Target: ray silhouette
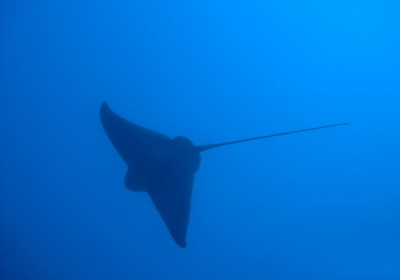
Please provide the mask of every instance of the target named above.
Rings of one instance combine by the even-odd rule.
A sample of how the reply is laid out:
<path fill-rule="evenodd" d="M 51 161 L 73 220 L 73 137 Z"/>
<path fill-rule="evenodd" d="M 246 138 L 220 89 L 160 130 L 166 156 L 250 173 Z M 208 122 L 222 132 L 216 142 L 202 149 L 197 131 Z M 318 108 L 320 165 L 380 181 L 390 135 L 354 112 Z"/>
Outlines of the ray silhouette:
<path fill-rule="evenodd" d="M 147 192 L 177 245 L 183 248 L 186 247 L 186 236 L 190 214 L 192 192 L 195 174 L 200 166 L 201 158 L 200 153 L 215 148 L 245 142 L 280 136 L 345 125 L 349 123 L 343 123 L 323 126 L 239 140 L 215 144 L 196 146 L 187 138 L 179 136 L 172 139 L 162 134 L 132 123 L 119 116 L 111 110 L 105 101 L 100 107 L 100 118 L 104 129 L 115 149 L 127 165 L 128 169 L 125 176 L 125 185 L 129 190 Z"/>

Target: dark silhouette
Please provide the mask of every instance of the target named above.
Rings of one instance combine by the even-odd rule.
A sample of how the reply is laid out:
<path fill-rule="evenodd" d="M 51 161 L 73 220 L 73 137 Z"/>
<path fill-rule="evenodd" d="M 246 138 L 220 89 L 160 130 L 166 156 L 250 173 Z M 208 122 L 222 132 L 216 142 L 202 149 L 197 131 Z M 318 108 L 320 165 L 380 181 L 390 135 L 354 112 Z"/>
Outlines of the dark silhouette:
<path fill-rule="evenodd" d="M 189 219 L 194 175 L 199 168 L 201 159 L 200 152 L 214 148 L 237 143 L 320 129 L 348 124 L 344 123 L 288 132 L 211 145 L 195 146 L 189 139 L 179 136 L 172 139 L 164 135 L 129 122 L 116 114 L 103 102 L 100 111 L 100 116 L 103 127 L 116 150 L 128 166 L 128 170 L 125 177 L 125 186 L 129 189 L 135 191 L 144 191 L 148 193 L 176 243 L 181 247 L 186 247 L 186 235 Z"/>

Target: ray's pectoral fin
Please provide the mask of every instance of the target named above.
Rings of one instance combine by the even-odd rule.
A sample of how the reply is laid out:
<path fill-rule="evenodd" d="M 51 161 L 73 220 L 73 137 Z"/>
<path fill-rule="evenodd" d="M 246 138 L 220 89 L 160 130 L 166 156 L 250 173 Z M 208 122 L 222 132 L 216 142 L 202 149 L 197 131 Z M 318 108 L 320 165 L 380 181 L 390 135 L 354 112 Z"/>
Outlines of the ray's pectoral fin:
<path fill-rule="evenodd" d="M 172 139 L 162 134 L 140 126 L 133 123 L 121 117 L 112 111 L 105 102 L 101 105 L 100 112 L 100 116 L 102 125 L 109 139 L 121 157 L 129 167 L 135 168 L 139 168 L 146 171 L 153 168 L 155 164 L 159 162 L 160 156 L 167 146 L 168 146 L 172 143 Z"/>
<path fill-rule="evenodd" d="M 125 185 L 129 190 L 136 191 L 147 191 L 150 185 L 150 179 L 144 174 L 140 174 L 139 170 L 136 168 L 128 167 L 128 169 L 125 176 Z"/>
<path fill-rule="evenodd" d="M 174 173 L 159 174 L 159 176 L 155 177 L 149 191 L 150 196 L 157 210 L 161 216 L 175 242 L 182 248 L 186 248 L 186 236 L 189 220 L 191 204 L 191 198 L 194 179 L 194 174 L 185 172 L 180 174 Z"/>

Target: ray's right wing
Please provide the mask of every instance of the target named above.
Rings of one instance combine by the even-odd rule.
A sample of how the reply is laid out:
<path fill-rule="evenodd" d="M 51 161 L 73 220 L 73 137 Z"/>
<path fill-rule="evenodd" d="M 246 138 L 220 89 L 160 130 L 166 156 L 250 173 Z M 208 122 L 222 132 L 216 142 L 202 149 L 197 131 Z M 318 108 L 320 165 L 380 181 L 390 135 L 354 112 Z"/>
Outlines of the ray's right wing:
<path fill-rule="evenodd" d="M 192 190 L 194 181 L 194 174 L 189 172 L 183 173 L 179 172 L 175 173 L 166 172 L 165 174 L 159 174 L 154 178 L 151 186 L 148 192 L 157 210 L 161 216 L 175 242 L 182 248 L 186 248 L 186 236 L 190 215 Z"/>

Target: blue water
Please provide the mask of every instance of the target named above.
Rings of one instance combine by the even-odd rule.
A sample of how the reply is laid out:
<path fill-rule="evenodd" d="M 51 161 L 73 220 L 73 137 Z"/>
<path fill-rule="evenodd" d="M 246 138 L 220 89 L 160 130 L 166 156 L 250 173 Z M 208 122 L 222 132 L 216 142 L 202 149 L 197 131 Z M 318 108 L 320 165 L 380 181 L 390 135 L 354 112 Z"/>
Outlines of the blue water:
<path fill-rule="evenodd" d="M 400 1 L 289 1 L 76 1 L 17 1 L 1 1 L 0 13 L 0 279 L 174 279 L 306 279 L 397 280 L 400 276 Z M 124 187 L 125 164 L 114 149 L 101 126 L 98 107 L 106 100 L 112 109 L 129 120 L 172 137 L 182 135 L 201 145 L 348 121 L 351 125 L 236 145 L 208 151 L 202 155 L 202 165 L 196 174 L 186 249 L 180 248 L 174 243 L 147 194 L 131 192 Z"/>

